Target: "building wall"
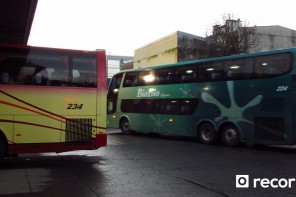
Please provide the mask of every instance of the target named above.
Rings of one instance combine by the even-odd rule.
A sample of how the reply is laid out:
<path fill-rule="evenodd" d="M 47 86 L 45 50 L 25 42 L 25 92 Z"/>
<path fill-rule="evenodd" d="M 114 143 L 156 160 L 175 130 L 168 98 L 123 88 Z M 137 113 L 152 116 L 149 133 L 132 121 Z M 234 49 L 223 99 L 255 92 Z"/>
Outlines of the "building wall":
<path fill-rule="evenodd" d="M 135 50 L 134 57 L 134 68 L 141 68 L 149 66 L 161 65 L 164 64 L 175 63 L 178 61 L 177 56 L 178 36 L 178 32 L 175 32 L 171 34 L 162 38 L 142 47 Z"/>
<path fill-rule="evenodd" d="M 204 38 L 198 36 L 183 32 L 178 31 L 171 34 L 142 47 L 135 50 L 134 68 L 140 68 L 157 65 L 169 64 L 197 59 L 205 58 L 207 51 L 207 46 Z"/>
<path fill-rule="evenodd" d="M 135 68 L 134 67 L 134 62 L 132 61 L 125 63 L 120 66 L 120 70 L 127 70 Z"/>
<path fill-rule="evenodd" d="M 107 77 L 110 78 L 115 74 L 121 70 L 121 64 L 127 63 L 128 62 L 133 61 L 133 57 L 131 56 L 121 56 L 111 55 L 107 55 L 107 68 L 108 66 L 107 73 Z"/>
<path fill-rule="evenodd" d="M 107 77 L 110 78 L 115 74 L 120 71 L 120 61 L 116 60 L 109 60 L 107 61 L 108 67 L 108 72 Z"/>
<path fill-rule="evenodd" d="M 260 51 L 276 50 L 277 49 L 289 48 L 296 47 L 296 31 L 285 27 L 279 26 L 257 26 L 256 29 L 259 41 L 259 44 L 258 49 L 255 48 L 251 50 L 251 52 Z"/>
<path fill-rule="evenodd" d="M 183 32 L 178 32 L 178 62 L 181 62 L 194 60 L 198 59 L 207 58 L 208 56 L 208 49 L 207 44 L 205 38 Z"/>
<path fill-rule="evenodd" d="M 178 31 L 171 34 L 135 50 L 134 57 L 134 68 L 141 68 L 151 66 L 167 64 L 193 60 L 197 59 L 208 58 L 208 46 L 205 38 L 183 32 Z M 296 31 L 291 29 L 280 26 L 257 26 L 256 28 L 259 44 L 259 46 L 252 48 L 250 52 L 266 51 L 271 50 L 287 48 L 296 47 Z"/>

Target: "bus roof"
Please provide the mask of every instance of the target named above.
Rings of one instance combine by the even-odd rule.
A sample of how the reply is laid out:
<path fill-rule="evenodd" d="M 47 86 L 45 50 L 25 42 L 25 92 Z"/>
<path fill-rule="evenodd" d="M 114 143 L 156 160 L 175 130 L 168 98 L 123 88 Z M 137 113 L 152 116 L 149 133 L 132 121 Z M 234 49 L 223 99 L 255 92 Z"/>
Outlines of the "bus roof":
<path fill-rule="evenodd" d="M 14 48 L 23 49 L 35 49 L 42 50 L 53 51 L 57 51 L 75 53 L 85 53 L 87 54 L 94 53 L 97 51 L 95 50 L 82 50 L 74 49 L 58 48 L 49 47 L 33 46 L 29 45 L 13 44 L 0 44 L 0 47 Z"/>
<path fill-rule="evenodd" d="M 259 52 L 244 54 L 238 54 L 227 56 L 211 58 L 194 60 L 191 61 L 181 62 L 169 64 L 160 65 L 156 66 L 152 66 L 141 68 L 132 69 L 120 71 L 119 73 L 123 73 L 135 71 L 139 71 L 155 69 L 170 67 L 178 66 L 189 65 L 195 63 L 203 63 L 216 61 L 225 60 L 239 59 L 242 58 L 259 56 L 264 55 L 281 53 L 292 52 L 296 52 L 296 48 L 289 48 L 285 49 L 273 50 L 269 51 Z"/>

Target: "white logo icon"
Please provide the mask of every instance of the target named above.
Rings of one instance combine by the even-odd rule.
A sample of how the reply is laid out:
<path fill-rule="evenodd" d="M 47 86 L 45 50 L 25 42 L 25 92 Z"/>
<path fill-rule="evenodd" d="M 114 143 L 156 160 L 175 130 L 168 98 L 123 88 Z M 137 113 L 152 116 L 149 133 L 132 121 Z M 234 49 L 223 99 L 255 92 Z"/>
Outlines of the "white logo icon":
<path fill-rule="evenodd" d="M 236 188 L 249 188 L 249 175 L 236 175 Z"/>

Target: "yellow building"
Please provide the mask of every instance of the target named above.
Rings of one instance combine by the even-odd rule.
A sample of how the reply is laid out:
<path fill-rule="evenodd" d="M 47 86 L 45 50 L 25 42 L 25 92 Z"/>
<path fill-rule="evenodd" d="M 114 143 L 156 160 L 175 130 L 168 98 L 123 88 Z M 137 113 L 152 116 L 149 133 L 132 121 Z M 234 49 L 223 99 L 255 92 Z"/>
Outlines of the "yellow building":
<path fill-rule="evenodd" d="M 144 46 L 135 50 L 134 59 L 134 68 L 141 68 L 151 66 L 167 64 L 175 63 L 179 62 L 186 61 L 203 58 L 207 51 L 206 47 L 206 43 L 204 38 L 183 32 L 177 31 Z"/>

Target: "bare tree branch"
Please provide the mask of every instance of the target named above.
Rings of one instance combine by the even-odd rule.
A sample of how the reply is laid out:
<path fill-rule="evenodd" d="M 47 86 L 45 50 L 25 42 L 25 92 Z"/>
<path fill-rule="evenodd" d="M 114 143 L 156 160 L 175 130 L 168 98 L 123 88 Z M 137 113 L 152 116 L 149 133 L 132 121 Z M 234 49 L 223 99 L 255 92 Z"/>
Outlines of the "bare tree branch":
<path fill-rule="evenodd" d="M 248 53 L 251 48 L 255 48 L 259 45 L 258 38 L 256 31 L 256 26 L 252 27 L 248 27 L 246 22 L 243 23 L 240 19 L 234 19 L 233 15 L 229 14 L 223 14 L 222 18 L 223 20 L 222 24 L 216 23 L 213 27 L 211 36 L 207 32 L 206 38 L 209 48 L 209 57 L 226 56 L 242 53 Z"/>

